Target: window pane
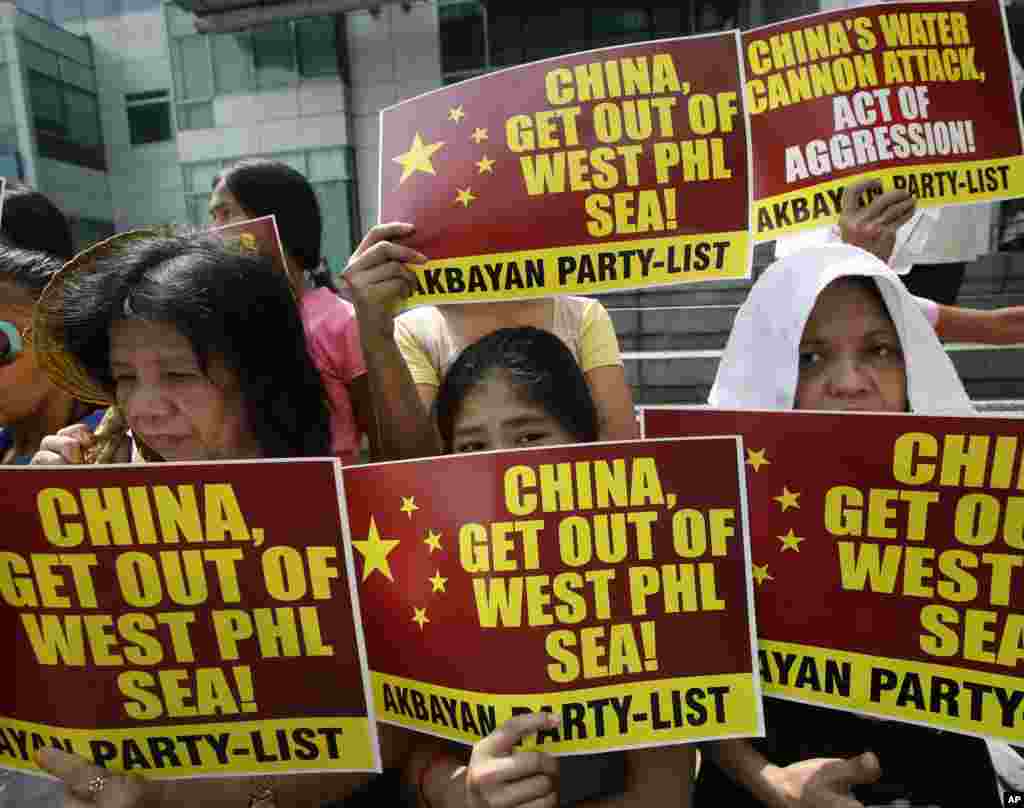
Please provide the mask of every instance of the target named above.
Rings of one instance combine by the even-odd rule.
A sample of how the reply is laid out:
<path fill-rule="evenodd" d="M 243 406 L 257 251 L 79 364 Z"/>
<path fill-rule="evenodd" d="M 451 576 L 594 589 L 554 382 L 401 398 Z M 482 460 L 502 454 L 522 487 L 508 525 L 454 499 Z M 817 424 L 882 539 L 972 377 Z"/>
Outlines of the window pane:
<path fill-rule="evenodd" d="M 338 58 L 336 44 L 336 20 L 332 17 L 322 17 L 320 18 L 299 20 L 295 23 L 299 60 L 299 71 L 302 76 L 311 76 L 334 75 L 338 73 Z"/>
<path fill-rule="evenodd" d="M 127 107 L 131 144 L 136 145 L 170 140 L 172 136 L 170 114 L 170 103 L 164 102 L 131 106 Z"/>
<path fill-rule="evenodd" d="M 525 44 L 524 61 L 530 61 L 587 49 L 584 9 L 570 7 L 532 13 L 526 18 L 523 39 Z"/>
<path fill-rule="evenodd" d="M 510 66 L 522 63 L 524 58 L 523 37 L 523 18 L 521 14 L 515 13 L 500 13 L 496 10 L 490 15 L 488 28 L 491 42 L 490 54 L 492 64 L 497 67 Z"/>
<path fill-rule="evenodd" d="M 210 40 L 213 56 L 216 85 L 216 92 L 226 94 L 245 92 L 251 88 L 250 71 L 251 52 L 247 34 L 226 33 L 212 36 Z"/>
<path fill-rule="evenodd" d="M 31 71 L 28 74 L 28 83 L 35 128 L 44 132 L 62 137 L 67 137 L 67 130 L 60 84 L 52 79 Z"/>
<path fill-rule="evenodd" d="M 672 7 L 657 7 L 653 9 L 655 34 L 659 38 L 689 33 L 689 21 L 690 13 L 689 8 L 684 8 L 680 6 Z"/>
<path fill-rule="evenodd" d="M 95 91 L 95 78 L 92 68 L 86 66 L 68 59 L 62 58 L 60 60 L 61 74 L 60 78 L 66 83 L 72 84 L 86 90 Z"/>
<path fill-rule="evenodd" d="M 460 2 L 443 5 L 439 8 L 439 19 L 441 42 L 442 73 L 447 73 L 484 67 L 484 40 L 483 11 L 479 2 Z"/>
<path fill-rule="evenodd" d="M 27 40 L 21 39 L 19 51 L 26 68 L 49 76 L 56 79 L 60 77 L 58 55 Z"/>
<path fill-rule="evenodd" d="M 594 39 L 601 39 L 610 37 L 649 32 L 652 26 L 649 12 L 645 8 L 625 7 L 606 7 L 591 9 L 591 31 Z"/>
<path fill-rule="evenodd" d="M 180 98 L 207 98 L 213 95 L 213 85 L 205 37 L 201 35 L 179 38 L 175 44 L 176 58 L 176 81 Z"/>
<path fill-rule="evenodd" d="M 64 90 L 67 109 L 69 136 L 76 143 L 86 146 L 98 146 L 103 144 L 100 123 L 98 105 L 96 97 L 72 87 L 66 85 Z"/>
<path fill-rule="evenodd" d="M 257 86 L 265 88 L 285 85 L 295 82 L 297 78 L 295 64 L 294 44 L 291 26 L 287 22 L 252 30 L 253 58 Z"/>
<path fill-rule="evenodd" d="M 323 231 L 322 254 L 327 260 L 332 270 L 338 273 L 345 265 L 352 252 L 352 236 L 353 232 L 351 183 L 347 182 L 314 183 L 314 187 L 320 204 L 323 221 Z"/>

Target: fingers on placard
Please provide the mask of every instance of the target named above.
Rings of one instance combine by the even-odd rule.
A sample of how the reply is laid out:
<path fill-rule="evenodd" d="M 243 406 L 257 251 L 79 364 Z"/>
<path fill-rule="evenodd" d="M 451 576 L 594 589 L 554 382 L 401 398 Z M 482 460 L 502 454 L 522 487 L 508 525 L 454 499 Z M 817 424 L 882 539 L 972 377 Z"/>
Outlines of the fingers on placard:
<path fill-rule="evenodd" d="M 378 242 L 405 237 L 414 232 L 415 228 L 412 224 L 400 222 L 390 222 L 376 225 L 369 230 L 353 253 L 353 257 L 361 255 L 367 250 Z"/>
<path fill-rule="evenodd" d="M 522 739 L 543 729 L 550 729 L 558 725 L 558 720 L 551 713 L 539 712 L 519 715 L 512 717 L 477 744 L 477 750 L 481 753 L 490 756 L 506 755 L 512 753 L 517 745 Z"/>
<path fill-rule="evenodd" d="M 861 198 L 867 191 L 881 188 L 881 184 L 879 180 L 875 178 L 866 178 L 845 187 L 841 199 L 841 210 L 848 213 L 855 211 L 863 206 L 861 202 Z"/>

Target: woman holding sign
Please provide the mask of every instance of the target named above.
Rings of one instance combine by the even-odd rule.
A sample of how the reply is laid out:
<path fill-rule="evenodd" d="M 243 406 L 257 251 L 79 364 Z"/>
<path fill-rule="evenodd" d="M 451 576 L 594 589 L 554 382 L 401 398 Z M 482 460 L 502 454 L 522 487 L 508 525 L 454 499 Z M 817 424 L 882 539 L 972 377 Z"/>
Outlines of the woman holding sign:
<path fill-rule="evenodd" d="M 599 437 L 599 415 L 585 377 L 571 352 L 557 335 L 532 327 L 498 329 L 470 345 L 456 358 L 439 386 L 434 410 L 445 453 L 475 452 L 593 442 Z M 476 745 L 466 767 L 455 753 L 435 759 L 418 776 L 429 805 L 452 804 L 443 798 L 454 790 L 464 792 L 470 805 L 516 805 L 542 791 L 544 773 L 558 772 L 558 805 L 589 804 L 598 799 L 602 806 L 688 805 L 694 758 L 692 746 L 673 746 L 613 753 L 555 758 L 539 752 L 516 752 L 511 745 L 499 745 L 499 737 L 509 731 L 503 727 Z"/>
<path fill-rule="evenodd" d="M 934 415 L 968 415 L 974 410 L 950 360 L 918 305 L 894 272 L 869 253 L 854 247 L 839 245 L 802 251 L 769 267 L 740 309 L 708 401 L 712 406 L 730 409 L 787 409 L 924 413 Z M 712 805 L 814 806 L 818 808 L 856 808 L 863 805 L 849 794 L 855 788 L 865 805 L 937 806 L 947 808 L 999 806 L 993 768 L 984 742 L 979 739 L 769 698 L 766 702 L 767 739 L 763 742 L 727 741 L 709 745 L 710 756 L 742 790 L 708 770 L 698 783 L 697 800 Z"/>
<path fill-rule="evenodd" d="M 582 369 L 598 412 L 601 439 L 626 440 L 639 437 L 631 391 L 626 380 L 615 330 L 607 311 L 599 301 L 587 298 L 562 296 L 537 300 L 426 306 L 404 313 L 395 320 L 395 339 L 408 366 L 420 397 L 428 409 L 432 406 L 442 379 L 462 349 L 499 328 L 529 326 L 552 332 L 562 339 Z M 420 264 L 427 258 L 401 243 L 416 230 L 411 223 L 388 223 L 372 228 L 350 260 L 349 271 L 385 266 L 392 260 Z"/>
<path fill-rule="evenodd" d="M 182 461 L 331 455 L 330 421 L 322 380 L 308 353 L 302 321 L 286 277 L 267 258 L 233 251 L 217 240 L 201 238 L 162 238 L 131 232 L 114 237 L 77 256 L 56 276 L 37 306 L 33 334 L 38 359 L 57 386 L 79 400 L 119 405 L 133 437 L 113 459 L 127 461 L 143 445 L 153 458 Z M 313 805 L 348 795 L 374 779 L 366 774 L 183 780 L 157 783 L 111 774 L 77 757 L 50 750 L 40 761 L 68 785 L 67 804 L 244 806 L 272 794 L 283 805 Z M 33 462 L 45 464 L 83 463 L 96 448 L 97 438 L 87 427 L 76 424 L 45 438 Z M 384 765 L 399 767 L 408 758 L 409 735 L 382 728 Z"/>

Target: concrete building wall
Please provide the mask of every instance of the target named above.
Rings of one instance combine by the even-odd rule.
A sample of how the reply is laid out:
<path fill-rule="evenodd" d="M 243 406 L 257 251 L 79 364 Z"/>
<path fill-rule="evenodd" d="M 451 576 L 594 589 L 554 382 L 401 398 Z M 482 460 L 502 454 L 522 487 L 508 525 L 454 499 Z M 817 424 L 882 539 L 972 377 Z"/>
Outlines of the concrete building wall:
<path fill-rule="evenodd" d="M 95 58 L 112 201 L 111 213 L 116 229 L 121 230 L 150 225 L 184 221 L 186 213 L 181 173 L 178 163 L 178 151 L 174 138 L 163 142 L 131 145 L 126 99 L 129 94 L 172 90 L 172 76 L 162 8 L 155 3 L 151 9 L 68 22 L 66 27 L 91 38 Z"/>
<path fill-rule="evenodd" d="M 360 221 L 364 231 L 377 222 L 379 153 L 379 113 L 382 108 L 442 86 L 437 2 L 414 3 L 407 12 L 400 3 L 385 3 L 376 15 L 364 10 L 346 15 L 348 51 L 351 74 L 352 135 L 358 181 Z"/>

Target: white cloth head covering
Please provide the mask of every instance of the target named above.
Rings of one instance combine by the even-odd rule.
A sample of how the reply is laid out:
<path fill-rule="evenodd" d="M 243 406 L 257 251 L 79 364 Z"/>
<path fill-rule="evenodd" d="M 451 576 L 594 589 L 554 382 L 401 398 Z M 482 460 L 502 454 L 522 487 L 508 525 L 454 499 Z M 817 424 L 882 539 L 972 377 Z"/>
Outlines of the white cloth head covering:
<path fill-rule="evenodd" d="M 804 250 L 772 264 L 754 286 L 739 311 L 718 368 L 716 378 L 709 397 L 709 405 L 720 408 L 767 409 L 791 409 L 794 403 L 798 374 L 799 346 L 803 330 L 820 293 L 837 278 L 853 276 L 874 277 L 899 336 L 906 363 L 908 397 L 912 411 L 933 415 L 966 415 L 974 412 L 966 392 L 951 361 L 921 309 L 892 270 L 870 253 L 850 245 L 836 244 Z"/>

